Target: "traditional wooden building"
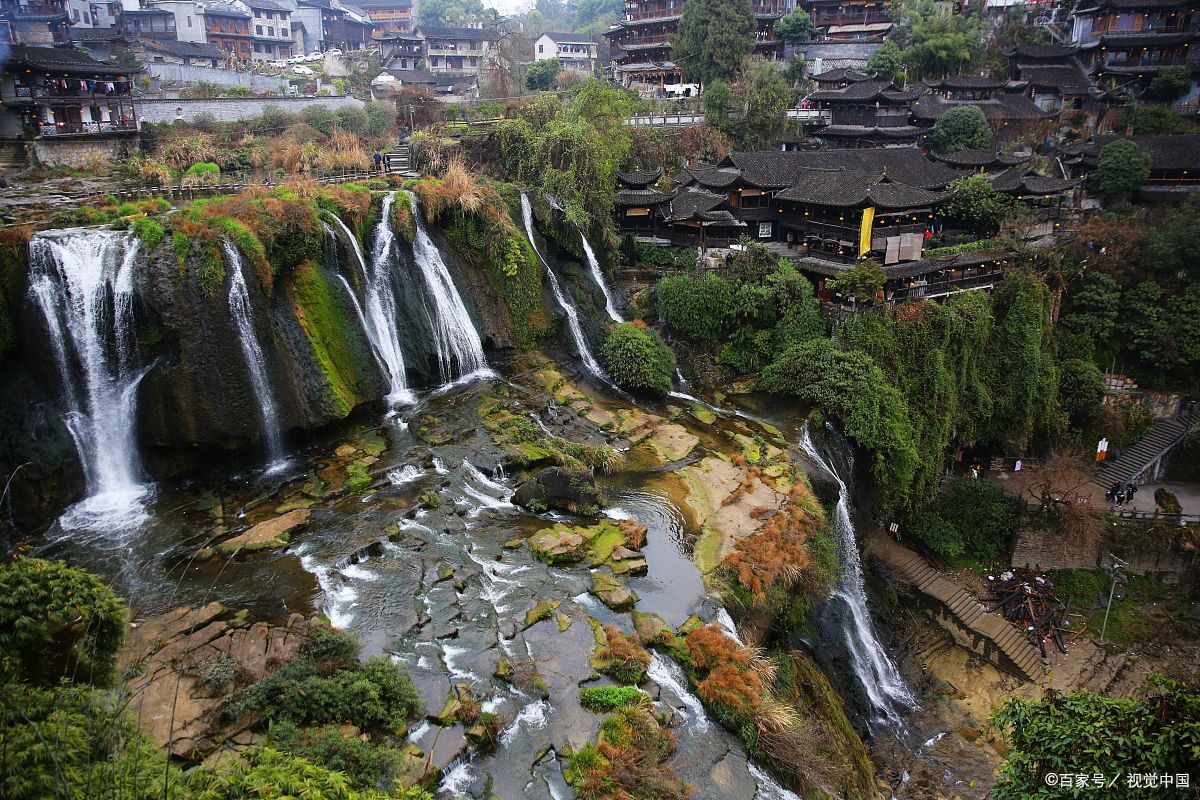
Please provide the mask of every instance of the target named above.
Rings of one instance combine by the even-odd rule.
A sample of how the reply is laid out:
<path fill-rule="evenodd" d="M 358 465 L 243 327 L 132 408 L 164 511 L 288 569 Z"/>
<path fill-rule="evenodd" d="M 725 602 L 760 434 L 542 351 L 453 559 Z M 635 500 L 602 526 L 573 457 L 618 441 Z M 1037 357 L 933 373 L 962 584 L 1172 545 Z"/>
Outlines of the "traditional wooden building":
<path fill-rule="evenodd" d="M 252 17 L 250 13 L 229 3 L 213 3 L 203 8 L 205 32 L 208 43 L 235 56 L 239 59 L 248 61 L 252 59 L 253 51 Z"/>
<path fill-rule="evenodd" d="M 68 44 L 69 40 L 68 30 L 71 23 L 70 11 L 66 0 L 0 0 L 0 22 L 4 23 L 11 42 L 19 44 L 52 46 Z"/>
<path fill-rule="evenodd" d="M 876 147 L 914 145 L 927 135 L 927 129 L 912 124 L 910 106 L 917 97 L 916 93 L 899 91 L 890 80 L 873 78 L 860 80 L 849 71 L 841 70 L 847 82 L 839 88 L 820 89 L 806 97 L 806 103 L 829 114 L 829 125 L 812 131 L 812 136 L 823 143 L 838 147 Z"/>
<path fill-rule="evenodd" d="M 1041 111 L 1024 91 L 1024 86 L 1006 80 L 977 76 L 954 76 L 940 80 L 923 82 L 927 92 L 918 96 L 911 107 L 915 124 L 931 128 L 950 108 L 967 105 L 979 108 L 988 120 L 997 141 L 1003 143 L 1015 138 L 1026 138 L 1044 133 L 1041 129 L 1054 117 L 1054 113 Z"/>
<path fill-rule="evenodd" d="M 1150 176 L 1137 193 L 1140 199 L 1152 202 L 1161 201 L 1166 202 L 1184 200 L 1190 193 L 1200 188 L 1200 133 L 1175 135 L 1098 136 L 1088 143 L 1064 148 L 1062 159 L 1074 178 L 1085 180 L 1095 165 L 1104 146 L 1119 139 L 1130 139 L 1150 157 Z"/>
<path fill-rule="evenodd" d="M 1144 87 L 1163 68 L 1180 67 L 1193 72 L 1200 68 L 1200 54 L 1197 50 L 1197 34 L 1200 29 L 1200 3 L 1195 0 L 1081 0 L 1073 13 L 1070 38 L 1094 76 L 1121 84 L 1133 83 Z"/>
<path fill-rule="evenodd" d="M 836 41 L 852 41 L 881 42 L 893 26 L 890 10 L 890 0 L 798 0 L 796 7 L 805 10 L 811 17 L 814 29 L 819 38 Z"/>
<path fill-rule="evenodd" d="M 368 15 L 373 27 L 373 37 L 377 39 L 383 39 L 395 34 L 409 34 L 413 29 L 413 5 L 412 0 L 360 0 L 359 5 Z"/>
<path fill-rule="evenodd" d="M 672 58 L 671 39 L 677 31 L 685 0 L 627 0 L 625 17 L 603 35 L 609 39 L 612 55 L 614 76 L 622 85 L 657 94 L 690 94 L 690 87 L 684 87 L 681 71 Z M 774 23 L 787 11 L 787 0 L 752 0 L 752 9 L 757 22 L 755 53 L 771 60 L 780 60 L 783 55 L 783 43 L 773 31 Z"/>
<path fill-rule="evenodd" d="M 0 118 L 0 136 L 8 138 L 29 135 L 33 138 L 56 137 L 136 137 L 138 126 L 133 100 L 133 77 L 139 70 L 115 63 L 98 61 L 81 51 L 69 48 L 48 48 L 0 44 L 0 100 L 4 106 Z"/>

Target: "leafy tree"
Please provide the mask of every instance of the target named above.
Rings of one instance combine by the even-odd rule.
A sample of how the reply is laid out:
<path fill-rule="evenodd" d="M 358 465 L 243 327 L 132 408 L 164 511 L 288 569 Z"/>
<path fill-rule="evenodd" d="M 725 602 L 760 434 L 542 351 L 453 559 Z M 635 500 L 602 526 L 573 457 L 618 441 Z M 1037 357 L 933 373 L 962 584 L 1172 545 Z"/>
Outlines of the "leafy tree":
<path fill-rule="evenodd" d="M 801 56 L 795 56 L 788 63 L 785 75 L 788 82 L 793 88 L 797 87 L 807 74 L 807 63 Z"/>
<path fill-rule="evenodd" d="M 1141 135 L 1170 135 L 1183 133 L 1187 126 L 1184 118 L 1177 114 L 1168 107 L 1161 105 L 1145 105 L 1141 106 L 1130 104 L 1123 108 L 1120 115 L 1120 124 L 1122 128 L 1131 128 L 1134 134 Z"/>
<path fill-rule="evenodd" d="M 1056 800 L 1064 796 L 1064 789 L 1045 780 L 1048 774 L 1112 774 L 1119 764 L 1121 775 L 1113 787 L 1102 790 L 1105 797 L 1117 800 L 1168 796 L 1172 789 L 1162 793 L 1128 786 L 1123 776 L 1137 774 L 1192 774 L 1194 780 L 1197 755 L 1200 751 L 1200 693 L 1181 682 L 1152 677 L 1149 692 L 1144 698 L 1106 696 L 1084 691 L 1067 695 L 1049 689 L 1042 701 L 1010 698 L 991 719 L 1006 732 L 1011 748 L 991 796 L 999 800 Z"/>
<path fill-rule="evenodd" d="M 707 272 L 701 275 L 688 275 L 670 276 L 660 279 L 656 289 L 658 310 L 665 322 L 673 329 L 691 338 L 715 343 L 724 339 L 734 323 L 733 312 L 733 298 L 735 287 L 731 281 L 715 273 Z"/>
<path fill-rule="evenodd" d="M 813 28 L 811 16 L 804 9 L 799 8 L 776 22 L 773 29 L 776 34 L 786 43 L 795 44 L 811 39 Z"/>
<path fill-rule="evenodd" d="M 889 79 L 900 86 L 904 86 L 905 76 L 905 66 L 903 53 L 894 41 L 887 41 L 870 56 L 867 65 L 867 70 L 870 74 Z"/>
<path fill-rule="evenodd" d="M 873 359 L 861 351 L 842 351 L 829 339 L 815 338 L 789 347 L 779 358 L 764 369 L 759 382 L 760 388 L 770 392 L 789 395 L 817 406 L 827 415 L 842 419 L 846 434 L 873 455 L 872 472 L 881 489 L 885 505 L 891 507 L 901 504 L 913 477 L 918 458 L 915 446 L 908 405 Z"/>
<path fill-rule="evenodd" d="M 1079 290 L 1070 296 L 1069 313 L 1060 320 L 1060 324 L 1066 324 L 1085 333 L 1093 343 L 1100 343 L 1110 339 L 1113 334 L 1118 315 L 1121 296 L 1120 287 L 1114 279 L 1102 273 L 1092 273 L 1085 280 Z"/>
<path fill-rule="evenodd" d="M 19 558 L 0 566 L 0 657 L 0 674 L 33 683 L 53 684 L 63 679 L 73 679 L 105 685 L 112 679 L 112 662 L 123 638 L 125 606 L 113 591 L 96 576 L 62 562 L 28 558 Z"/>
<path fill-rule="evenodd" d="M 534 91 L 552 89 L 560 70 L 560 65 L 556 58 L 535 60 L 526 73 L 525 82 L 527 88 Z"/>
<path fill-rule="evenodd" d="M 369 120 L 365 108 L 347 107 L 341 107 L 336 112 L 338 127 L 360 136 L 364 136 L 368 134 Z"/>
<path fill-rule="evenodd" d="M 944 206 L 944 211 L 949 218 L 967 225 L 979 235 L 987 235 L 998 229 L 1003 221 L 1014 209 L 1014 203 L 1010 197 L 999 192 L 985 175 L 976 173 L 955 180 L 950 184 L 951 198 Z"/>
<path fill-rule="evenodd" d="M 939 153 L 953 153 L 965 149 L 989 147 L 993 139 L 992 131 L 982 110 L 975 106 L 964 105 L 952 107 L 936 121 L 929 138 L 932 149 Z"/>
<path fill-rule="evenodd" d="M 217 769 L 196 769 L 187 773 L 185 783 L 189 797 L 195 800 L 243 800 L 247 798 L 303 797 L 307 800 L 427 800 L 430 796 L 417 786 L 383 792 L 373 789 L 355 790 L 351 780 L 345 774 L 319 766 L 301 757 L 265 747 L 255 747 L 244 753 L 245 760 Z"/>
<path fill-rule="evenodd" d="M 1147 96 L 1160 102 L 1169 103 L 1189 92 L 1193 84 L 1191 73 L 1186 69 L 1179 67 L 1171 67 L 1163 70 L 1156 74 L 1149 84 L 1146 91 Z"/>
<path fill-rule="evenodd" d="M 503 120 L 496 126 L 500 160 L 511 176 L 558 198 L 572 223 L 589 228 L 595 219 L 609 219 L 615 187 L 615 173 L 627 161 L 631 134 L 622 121 L 631 113 L 634 104 L 627 93 L 596 80 L 590 80 L 574 89 L 570 102 L 566 103 L 551 95 L 543 95 L 521 108 L 516 118 Z"/>
<path fill-rule="evenodd" d="M 979 15 L 956 13 L 943 4 L 927 0 L 910 0 L 893 5 L 893 17 L 899 21 L 889 36 L 902 50 L 911 74 L 917 77 L 938 77 L 963 73 L 977 66 L 982 60 L 986 51 L 983 45 L 983 27 Z"/>
<path fill-rule="evenodd" d="M 794 93 L 775 64 L 761 58 L 755 58 L 750 61 L 737 86 L 738 99 L 742 109 L 742 116 L 737 129 L 742 146 L 754 150 L 776 146 L 787 127 L 787 112 L 794 100 Z"/>
<path fill-rule="evenodd" d="M 886 278 L 883 268 L 876 262 L 872 260 L 858 261 L 849 269 L 827 282 L 829 287 L 844 297 L 854 296 L 857 302 L 870 304 L 874 302 L 882 291 Z"/>
<path fill-rule="evenodd" d="M 1063 360 L 1059 365 L 1058 388 L 1058 400 L 1060 408 L 1067 414 L 1075 427 L 1083 427 L 1099 415 L 1105 388 L 1103 375 L 1098 367 L 1092 362 L 1077 358 Z"/>
<path fill-rule="evenodd" d="M 1163 218 L 1162 224 L 1145 226 L 1143 244 L 1143 264 L 1159 282 L 1165 285 L 1177 284 L 1190 285 L 1200 280 L 1200 260 L 1195 257 L 1195 232 L 1200 226 L 1200 193 L 1192 193 L 1186 201 Z"/>
<path fill-rule="evenodd" d="M 1181 293 L 1171 298 L 1167 305 L 1167 316 L 1171 323 L 1172 331 L 1171 339 L 1175 348 L 1175 359 L 1179 366 L 1194 368 L 1200 365 L 1200 287 L 1192 284 Z"/>
<path fill-rule="evenodd" d="M 367 116 L 367 134 L 371 136 L 379 136 L 390 135 L 394 132 L 398 116 L 397 105 L 393 102 L 373 102 L 365 103 L 364 110 Z"/>
<path fill-rule="evenodd" d="M 1126 339 L 1126 345 L 1133 355 L 1146 366 L 1167 366 L 1163 361 L 1170 348 L 1169 342 L 1171 327 L 1164 307 L 1161 287 L 1154 281 L 1143 281 L 1124 293 L 1118 329 Z"/>
<path fill-rule="evenodd" d="M 733 103 L 733 95 L 729 86 L 725 81 L 718 79 L 711 82 L 706 88 L 702 98 L 706 120 L 712 126 L 725 133 L 730 133 L 737 127 L 732 125 L 729 114 Z"/>
<path fill-rule="evenodd" d="M 1109 143 L 1101 150 L 1096 169 L 1091 176 L 1091 181 L 1098 191 L 1108 200 L 1125 200 L 1147 180 L 1150 170 L 1150 157 L 1132 140 L 1120 139 Z"/>
<path fill-rule="evenodd" d="M 461 27 L 478 18 L 485 12 L 481 0 L 422 0 L 419 7 L 420 24 L 427 26 L 440 26 Z"/>
<path fill-rule="evenodd" d="M 676 365 L 674 354 L 656 331 L 631 323 L 623 323 L 612 327 L 602 348 L 601 353 L 605 369 L 616 383 L 623 388 L 634 391 L 643 391 L 655 394 L 665 394 L 671 391 Z"/>
<path fill-rule="evenodd" d="M 580 28 L 608 15 L 618 16 L 624 11 L 624 3 L 620 0 L 579 0 L 576 5 L 575 27 Z"/>
<path fill-rule="evenodd" d="M 995 558 L 1005 553 L 1019 526 L 1021 511 L 1020 501 L 991 483 L 975 480 L 956 479 L 949 482 L 945 491 L 923 512 L 916 517 L 910 532 L 941 556 L 951 558 L 966 556 L 977 559 Z"/>
<path fill-rule="evenodd" d="M 756 23 L 750 0 L 691 0 L 684 4 L 677 34 L 673 41 L 672 58 L 681 68 L 686 80 L 706 85 L 714 80 L 732 81 L 737 76 L 744 58 L 753 51 Z"/>

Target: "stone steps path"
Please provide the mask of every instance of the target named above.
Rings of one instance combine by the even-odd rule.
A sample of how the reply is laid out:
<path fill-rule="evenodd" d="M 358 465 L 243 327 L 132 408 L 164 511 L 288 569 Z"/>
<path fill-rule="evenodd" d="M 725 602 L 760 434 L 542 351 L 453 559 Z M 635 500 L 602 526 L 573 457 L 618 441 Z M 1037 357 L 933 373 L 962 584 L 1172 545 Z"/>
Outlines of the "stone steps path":
<path fill-rule="evenodd" d="M 1112 460 L 1104 462 L 1093 482 L 1105 490 L 1114 483 L 1137 483 L 1144 473 L 1168 451 L 1176 445 L 1187 435 L 1193 424 L 1200 420 L 1200 406 L 1195 406 L 1176 417 L 1162 421 L 1153 426 L 1147 434 Z"/>
<path fill-rule="evenodd" d="M 916 552 L 897 543 L 885 536 L 879 535 L 871 538 L 872 552 L 893 570 L 899 578 L 912 585 L 923 594 L 940 604 L 957 622 L 960 627 L 968 630 L 975 639 L 981 640 L 976 650 L 987 658 L 985 642 L 990 642 L 1003 658 L 988 658 L 997 666 L 1026 680 L 1035 680 L 1043 674 L 1041 654 L 1038 649 L 1028 641 L 1023 633 L 998 614 L 989 612 L 963 587 L 945 576 Z"/>

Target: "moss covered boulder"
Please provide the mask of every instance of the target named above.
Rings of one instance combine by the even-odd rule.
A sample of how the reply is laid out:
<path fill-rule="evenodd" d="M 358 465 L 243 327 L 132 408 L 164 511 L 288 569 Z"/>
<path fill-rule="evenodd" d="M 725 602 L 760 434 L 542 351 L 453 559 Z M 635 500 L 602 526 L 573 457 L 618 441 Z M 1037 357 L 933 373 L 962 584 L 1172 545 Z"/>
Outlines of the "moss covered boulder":
<path fill-rule="evenodd" d="M 637 594 L 616 577 L 602 572 L 595 572 L 592 577 L 592 584 L 590 592 L 599 599 L 609 608 L 615 611 L 627 611 L 633 608 L 639 598 Z"/>

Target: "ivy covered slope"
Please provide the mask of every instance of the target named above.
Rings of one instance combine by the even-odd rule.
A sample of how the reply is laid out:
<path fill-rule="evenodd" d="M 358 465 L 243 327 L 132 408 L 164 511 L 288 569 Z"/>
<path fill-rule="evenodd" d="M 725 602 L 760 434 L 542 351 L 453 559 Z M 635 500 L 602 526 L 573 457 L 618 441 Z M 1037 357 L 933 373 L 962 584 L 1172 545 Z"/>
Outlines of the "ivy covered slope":
<path fill-rule="evenodd" d="M 451 161 L 441 178 L 426 177 L 414 185 L 413 190 L 420 201 L 426 222 L 437 225 L 449 244 L 466 287 L 470 292 L 493 344 L 525 351 L 533 349 L 549 330 L 549 319 L 542 298 L 542 269 L 536 254 L 515 219 L 520 215 L 518 190 L 510 184 L 496 183 L 473 176 L 458 159 Z"/>
<path fill-rule="evenodd" d="M 423 763 L 403 741 L 407 723 L 420 707 L 418 693 L 404 670 L 384 657 L 358 662 L 358 645 L 352 636 L 317 626 L 296 659 L 239 691 L 239 665 L 230 662 L 233 684 L 220 716 L 244 721 L 252 714 L 259 744 L 183 772 L 136 721 L 137 701 L 117 679 L 116 656 L 126 632 L 126 606 L 103 581 L 91 574 L 61 563 L 22 557 L 0 565 L 0 728 L 4 733 L 0 757 L 0 796 L 17 800 L 53 797 L 141 800 L 170 797 L 180 800 L 239 800 L 250 797 L 303 797 L 312 800 L 427 800 L 431 797 L 419 784 L 424 774 Z M 127 667 L 124 677 L 136 681 L 136 671 Z"/>
<path fill-rule="evenodd" d="M 285 428 L 311 429 L 345 417 L 356 407 L 385 393 L 366 339 L 344 287 L 335 278 L 341 256 L 323 233 L 322 214 L 338 214 L 352 231 L 364 230 L 373 204 L 369 190 L 357 186 L 325 187 L 299 185 L 198 201 L 167 217 L 133 219 L 129 227 L 141 240 L 147 269 L 138 270 L 138 293 L 147 312 L 138 335 L 148 357 L 161 359 L 141 388 L 139 431 L 147 445 L 164 449 L 185 446 L 240 446 L 259 438 L 258 412 L 229 305 L 230 272 L 233 268 L 225 244 L 232 243 L 240 255 L 254 326 L 267 361 L 268 375 Z"/>

